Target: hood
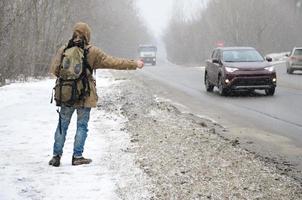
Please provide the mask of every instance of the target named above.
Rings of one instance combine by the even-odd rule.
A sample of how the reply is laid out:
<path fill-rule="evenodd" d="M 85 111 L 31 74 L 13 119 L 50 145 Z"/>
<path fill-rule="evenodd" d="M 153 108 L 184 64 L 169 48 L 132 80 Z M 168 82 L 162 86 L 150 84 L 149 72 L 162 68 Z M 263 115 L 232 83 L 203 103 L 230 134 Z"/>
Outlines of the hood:
<path fill-rule="evenodd" d="M 224 66 L 229 67 L 237 68 L 243 70 L 254 70 L 265 69 L 263 68 L 271 66 L 270 63 L 269 63 L 265 61 L 261 62 L 233 62 L 235 63 L 227 62 L 223 62 Z"/>
<path fill-rule="evenodd" d="M 84 37 L 89 45 L 90 41 L 91 30 L 88 24 L 81 22 L 77 22 L 79 23 L 76 23 L 73 29 L 74 34 L 76 32 L 77 32 L 84 36 Z"/>

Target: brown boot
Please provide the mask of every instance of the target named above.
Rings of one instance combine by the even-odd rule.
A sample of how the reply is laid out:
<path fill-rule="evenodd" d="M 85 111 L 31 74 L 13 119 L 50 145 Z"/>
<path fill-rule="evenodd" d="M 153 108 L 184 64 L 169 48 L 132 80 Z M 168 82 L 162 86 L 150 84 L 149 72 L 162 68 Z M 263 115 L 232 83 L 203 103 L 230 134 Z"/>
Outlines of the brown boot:
<path fill-rule="evenodd" d="M 51 165 L 55 167 L 59 167 L 60 165 L 60 160 L 61 156 L 57 155 L 55 157 L 54 155 L 50 161 L 49 160 L 49 165 Z"/>
<path fill-rule="evenodd" d="M 92 160 L 87 158 L 82 157 L 78 157 L 77 159 L 77 157 L 73 157 L 72 160 L 72 165 L 76 165 L 89 164 L 93 161 Z"/>

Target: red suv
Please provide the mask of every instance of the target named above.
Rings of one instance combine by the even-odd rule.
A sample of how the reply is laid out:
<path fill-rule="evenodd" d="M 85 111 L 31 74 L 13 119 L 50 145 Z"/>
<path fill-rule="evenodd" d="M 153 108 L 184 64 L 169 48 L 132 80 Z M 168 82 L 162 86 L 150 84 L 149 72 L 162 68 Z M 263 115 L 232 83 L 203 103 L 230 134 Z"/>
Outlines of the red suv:
<path fill-rule="evenodd" d="M 206 64 L 204 80 L 205 85 L 208 92 L 212 92 L 215 86 L 218 88 L 220 95 L 224 96 L 228 95 L 231 91 L 236 90 L 244 90 L 253 91 L 257 89 L 261 90 L 265 90 L 266 95 L 274 95 L 275 91 L 276 83 L 276 72 L 274 68 L 270 63 L 273 60 L 270 58 L 264 59 L 262 55 L 258 51 L 251 47 L 220 47 L 215 49 L 214 49 L 212 54 L 211 59 L 207 60 Z"/>

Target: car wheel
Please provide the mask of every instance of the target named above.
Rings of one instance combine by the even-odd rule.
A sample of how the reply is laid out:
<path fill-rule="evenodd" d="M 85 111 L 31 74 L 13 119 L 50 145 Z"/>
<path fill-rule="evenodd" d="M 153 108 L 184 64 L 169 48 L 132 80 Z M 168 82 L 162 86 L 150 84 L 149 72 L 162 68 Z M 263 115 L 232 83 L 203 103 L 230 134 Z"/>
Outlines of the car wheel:
<path fill-rule="evenodd" d="M 228 94 L 228 90 L 225 88 L 224 88 L 223 84 L 222 80 L 223 81 L 221 76 L 219 77 L 218 86 L 219 94 L 222 96 L 227 96 Z"/>
<path fill-rule="evenodd" d="M 214 88 L 214 85 L 211 84 L 209 80 L 208 74 L 206 72 L 205 74 L 205 80 L 204 81 L 207 93 L 208 92 L 212 92 Z"/>
<path fill-rule="evenodd" d="M 249 89 L 248 92 L 250 93 L 254 93 L 255 91 L 255 89 Z"/>
<path fill-rule="evenodd" d="M 292 74 L 293 73 L 293 69 L 289 68 L 287 68 L 287 72 L 288 74 Z"/>
<path fill-rule="evenodd" d="M 265 94 L 268 96 L 273 96 L 275 92 L 275 87 L 271 87 L 273 88 L 265 89 Z"/>

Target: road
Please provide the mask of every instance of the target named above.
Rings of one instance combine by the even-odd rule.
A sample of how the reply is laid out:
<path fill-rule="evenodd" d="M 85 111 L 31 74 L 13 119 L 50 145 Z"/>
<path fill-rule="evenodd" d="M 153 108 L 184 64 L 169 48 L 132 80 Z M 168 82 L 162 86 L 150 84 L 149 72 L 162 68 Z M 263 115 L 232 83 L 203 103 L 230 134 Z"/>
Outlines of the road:
<path fill-rule="evenodd" d="M 154 88 L 158 96 L 171 100 L 181 106 L 182 111 L 192 113 L 196 115 L 204 117 L 216 122 L 221 125 L 227 130 L 225 133 L 227 137 L 238 138 L 242 146 L 249 150 L 259 153 L 263 156 L 273 158 L 282 158 L 294 165 L 298 170 L 302 170 L 302 93 L 302 87 L 301 83 L 302 77 L 302 73 L 298 73 L 291 75 L 286 74 L 285 63 L 274 64 L 277 71 L 278 80 L 276 92 L 274 96 L 265 96 L 263 91 L 257 91 L 253 94 L 236 94 L 229 97 L 220 97 L 216 89 L 211 93 L 206 92 L 203 82 L 204 76 L 204 68 L 200 66 L 191 67 L 174 65 L 163 61 L 156 66 L 147 66 L 135 75 L 142 79 L 148 86 Z"/>

